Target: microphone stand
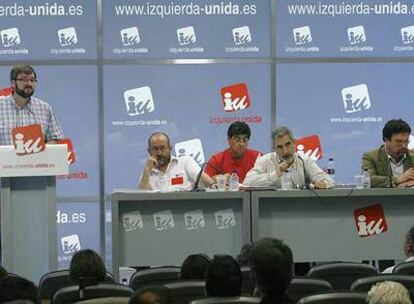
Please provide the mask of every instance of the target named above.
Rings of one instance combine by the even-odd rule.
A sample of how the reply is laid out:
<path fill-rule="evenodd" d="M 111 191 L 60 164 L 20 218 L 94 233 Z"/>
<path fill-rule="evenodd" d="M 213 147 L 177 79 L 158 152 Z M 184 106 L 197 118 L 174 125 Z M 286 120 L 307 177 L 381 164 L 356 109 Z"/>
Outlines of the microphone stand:
<path fill-rule="evenodd" d="M 202 176 L 202 174 L 206 165 L 207 165 L 207 162 L 205 162 L 202 166 L 196 178 L 193 189 L 191 190 L 194 192 L 205 192 L 205 190 L 201 188 L 199 188 L 199 184 Z"/>

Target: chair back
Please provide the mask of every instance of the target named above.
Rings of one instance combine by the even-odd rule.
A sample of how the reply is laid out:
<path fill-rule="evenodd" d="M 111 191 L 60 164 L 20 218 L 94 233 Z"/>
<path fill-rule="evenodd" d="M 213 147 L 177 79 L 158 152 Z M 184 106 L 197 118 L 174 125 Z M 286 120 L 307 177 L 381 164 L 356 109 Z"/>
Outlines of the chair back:
<path fill-rule="evenodd" d="M 370 265 L 365 264 L 361 263 L 351 263 L 346 262 L 342 263 L 335 263 L 315 266 L 311 268 L 308 274 L 309 277 L 322 279 L 328 281 L 331 285 L 334 290 L 349 290 L 352 283 L 356 280 L 360 278 L 378 275 L 377 269 Z"/>
<path fill-rule="evenodd" d="M 131 297 L 134 293 L 132 289 L 127 286 L 122 285 L 118 284 L 98 283 L 99 284 L 87 286 L 81 290 L 78 285 L 74 285 L 62 288 L 56 291 L 52 299 L 51 303 L 56 304 L 68 304 L 96 298 L 121 297 Z"/>
<path fill-rule="evenodd" d="M 192 301 L 205 298 L 205 281 L 195 280 L 190 280 L 186 281 L 179 281 L 163 285 L 170 290 L 175 303 L 176 304 L 186 304 Z"/>
<path fill-rule="evenodd" d="M 39 286 L 38 290 L 39 294 L 39 299 L 47 299 L 51 300 L 54 293 L 59 289 L 64 287 L 73 285 L 73 282 L 70 281 L 69 274 L 69 269 L 64 269 L 66 270 L 61 270 L 50 272 L 42 276 L 39 282 Z M 105 282 L 110 283 L 115 283 L 114 277 L 111 273 L 107 272 L 105 278 Z"/>
<path fill-rule="evenodd" d="M 361 278 L 355 281 L 351 286 L 351 290 L 353 291 L 364 292 L 368 292 L 371 288 L 374 285 L 380 282 L 387 281 L 393 281 L 398 282 L 405 286 L 407 289 L 411 289 L 414 285 L 414 276 L 409 275 L 389 274 L 383 274 L 381 275 L 373 276 L 371 277 Z"/>
<path fill-rule="evenodd" d="M 410 262 L 405 262 L 397 264 L 394 268 L 392 273 L 395 274 L 399 274 L 414 275 L 414 261 L 408 261 Z"/>
<path fill-rule="evenodd" d="M 241 271 L 243 280 L 242 283 L 241 294 L 244 295 L 248 296 L 252 295 L 253 291 L 255 287 L 255 283 L 254 283 L 251 275 L 251 271 L 249 267 L 241 267 Z"/>
<path fill-rule="evenodd" d="M 366 304 L 367 293 L 349 292 L 332 292 L 334 293 L 321 294 L 313 295 L 300 299 L 297 303 L 298 304 L 354 304 Z"/>
<path fill-rule="evenodd" d="M 128 304 L 130 299 L 130 297 L 107 297 L 105 298 L 100 298 L 85 300 L 86 301 L 75 302 L 78 304 Z"/>
<path fill-rule="evenodd" d="M 137 272 L 133 274 L 130 280 L 130 287 L 135 291 L 145 286 L 154 285 L 162 285 L 174 282 L 178 280 L 178 276 L 180 273 L 180 267 L 161 267 L 159 268 L 154 268 Z"/>
<path fill-rule="evenodd" d="M 289 299 L 296 303 L 299 300 L 304 297 L 316 294 L 332 291 L 332 287 L 330 283 L 324 280 L 305 277 L 295 277 L 292 281 L 286 292 Z"/>
<path fill-rule="evenodd" d="M 256 304 L 260 303 L 261 299 L 262 298 L 252 297 L 215 297 L 213 298 L 209 298 L 190 302 L 189 304 Z"/>

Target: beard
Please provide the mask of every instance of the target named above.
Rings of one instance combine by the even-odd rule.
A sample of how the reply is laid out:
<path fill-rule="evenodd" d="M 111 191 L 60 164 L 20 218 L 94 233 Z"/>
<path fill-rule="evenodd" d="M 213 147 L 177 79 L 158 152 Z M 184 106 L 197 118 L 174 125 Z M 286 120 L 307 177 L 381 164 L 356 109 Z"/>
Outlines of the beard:
<path fill-rule="evenodd" d="M 29 87 L 25 87 L 24 89 L 20 89 L 17 85 L 15 88 L 15 92 L 20 96 L 24 98 L 30 98 L 34 93 L 34 92 L 33 88 Z"/>
<path fill-rule="evenodd" d="M 159 155 L 161 156 L 157 156 L 157 158 L 158 166 L 160 167 L 168 165 L 168 164 L 170 161 L 170 156 L 167 157 L 163 156 Z"/>

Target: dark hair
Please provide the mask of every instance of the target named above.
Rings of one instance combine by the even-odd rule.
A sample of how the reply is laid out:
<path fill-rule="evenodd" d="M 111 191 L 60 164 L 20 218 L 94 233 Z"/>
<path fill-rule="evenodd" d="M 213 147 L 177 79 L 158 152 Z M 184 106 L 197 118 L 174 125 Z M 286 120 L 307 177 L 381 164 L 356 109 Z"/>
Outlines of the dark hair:
<path fill-rule="evenodd" d="M 10 72 L 10 80 L 16 80 L 19 75 L 22 74 L 30 75 L 33 74 L 35 79 L 37 79 L 37 76 L 35 70 L 30 65 L 26 65 L 20 64 L 13 67 Z"/>
<path fill-rule="evenodd" d="M 211 260 L 207 255 L 201 254 L 191 254 L 184 260 L 181 266 L 181 270 L 179 278 L 183 280 L 205 280 L 205 274 L 207 266 L 209 265 Z"/>
<path fill-rule="evenodd" d="M 0 265 L 0 279 L 4 278 L 8 276 L 8 272 L 5 268 Z"/>
<path fill-rule="evenodd" d="M 242 135 L 246 135 L 250 140 L 251 132 L 250 128 L 246 123 L 237 121 L 238 122 L 234 122 L 229 126 L 228 131 L 227 133 L 229 138 L 232 138 L 233 136 Z"/>
<path fill-rule="evenodd" d="M 162 135 L 166 137 L 169 147 L 170 145 L 170 140 L 168 135 L 164 132 L 155 132 L 151 134 L 148 139 L 148 148 L 150 148 L 150 142 L 153 137 L 158 135 Z"/>
<path fill-rule="evenodd" d="M 94 251 L 90 249 L 82 250 L 75 253 L 71 261 L 69 271 L 69 275 L 72 282 L 79 282 L 79 278 L 86 278 L 97 282 L 104 281 L 106 274 L 106 270 L 105 265 L 101 257 Z"/>
<path fill-rule="evenodd" d="M 392 119 L 387 122 L 384 127 L 382 133 L 383 131 L 383 141 L 387 140 L 391 140 L 392 135 L 400 133 L 411 133 L 411 129 L 408 123 L 401 119 Z"/>
<path fill-rule="evenodd" d="M 241 249 L 240 253 L 236 258 L 236 259 L 240 265 L 241 266 L 248 266 L 248 261 L 252 247 L 253 247 L 254 243 L 247 243 L 249 244 L 244 244 Z"/>
<path fill-rule="evenodd" d="M 39 302 L 38 301 L 37 296 L 37 286 L 32 282 L 24 278 L 16 276 L 8 276 L 0 280 L 0 303 L 11 301 L 22 300 L 29 300 L 35 303 Z"/>
<path fill-rule="evenodd" d="M 210 264 L 207 268 L 206 275 L 206 283 L 205 288 L 208 296 L 219 297 L 223 297 L 240 296 L 241 293 L 242 277 L 240 266 L 236 260 L 232 256 L 228 255 L 215 255 Z"/>
<path fill-rule="evenodd" d="M 279 296 L 283 294 L 289 286 L 293 276 L 293 256 L 290 248 L 280 240 L 272 238 L 263 238 L 256 243 L 251 250 L 249 259 L 249 263 L 258 288 L 263 295 L 268 296 Z"/>
<path fill-rule="evenodd" d="M 129 304 L 174 304 L 174 301 L 171 292 L 167 287 L 163 286 L 145 286 L 147 287 L 140 288 L 137 292 L 132 295 L 128 303 Z M 146 293 L 151 293 L 157 296 L 158 300 L 155 302 L 150 302 L 146 301 L 141 297 Z"/>

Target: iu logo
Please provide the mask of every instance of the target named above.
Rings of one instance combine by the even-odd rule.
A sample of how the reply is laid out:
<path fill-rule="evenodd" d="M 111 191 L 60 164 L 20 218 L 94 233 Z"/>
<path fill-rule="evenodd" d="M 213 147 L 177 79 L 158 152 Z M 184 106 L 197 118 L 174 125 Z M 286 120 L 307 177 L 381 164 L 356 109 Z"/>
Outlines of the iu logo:
<path fill-rule="evenodd" d="M 176 156 L 179 157 L 185 156 L 189 156 L 195 160 L 200 166 L 205 162 L 205 157 L 204 155 L 202 143 L 200 139 L 196 138 L 191 140 L 180 142 L 175 144 L 174 148 Z"/>
<path fill-rule="evenodd" d="M 65 138 L 58 141 L 58 144 L 66 144 L 67 146 L 67 161 L 69 165 L 74 164 L 76 160 L 76 157 L 72 142 L 70 138 Z"/>
<path fill-rule="evenodd" d="M 11 87 L 8 87 L 0 89 L 0 97 L 3 96 L 8 96 L 12 94 L 12 89 Z"/>
<path fill-rule="evenodd" d="M 239 83 L 235 84 L 221 88 L 220 92 L 221 92 L 222 102 L 225 112 L 232 112 L 245 109 L 250 107 L 251 103 L 246 83 Z"/>
<path fill-rule="evenodd" d="M 406 27 L 402 28 L 401 29 L 401 36 L 403 44 L 410 44 L 414 43 L 414 25 Z"/>
<path fill-rule="evenodd" d="M 62 47 L 66 47 L 74 45 L 78 43 L 78 40 L 76 30 L 74 27 L 68 27 L 70 28 L 66 28 L 58 30 L 58 36 L 59 42 Z"/>
<path fill-rule="evenodd" d="M 143 220 L 140 212 L 138 211 L 131 213 L 123 214 L 122 218 L 123 226 L 126 232 L 134 231 L 138 229 L 143 229 Z"/>
<path fill-rule="evenodd" d="M 235 45 L 240 45 L 249 43 L 253 40 L 252 39 L 249 26 L 242 26 L 244 27 L 233 28 L 232 32 L 233 34 L 233 38 Z"/>
<path fill-rule="evenodd" d="M 352 113 L 357 112 L 371 108 L 371 103 L 367 85 L 365 84 L 361 84 L 345 88 L 341 90 L 343 102 L 346 113 Z"/>
<path fill-rule="evenodd" d="M 1 42 L 3 46 L 4 47 L 11 47 L 17 45 L 18 45 L 22 42 L 21 41 L 18 28 L 11 28 L 9 29 L 1 30 L 0 33 Z"/>
<path fill-rule="evenodd" d="M 184 46 L 185 45 L 191 44 L 196 42 L 196 36 L 195 31 L 193 26 L 188 26 L 190 27 L 186 27 L 177 29 L 177 36 L 179 44 L 180 45 Z"/>
<path fill-rule="evenodd" d="M 388 229 L 386 220 L 383 208 L 383 206 L 379 204 L 374 205 L 363 208 L 357 209 L 354 211 L 354 215 L 357 231 L 359 236 L 362 237 L 372 236 L 378 234 L 385 233 Z"/>
<path fill-rule="evenodd" d="M 296 152 L 304 158 L 309 158 L 315 161 L 321 159 L 323 155 L 322 147 L 321 146 L 320 139 L 318 135 L 311 135 L 309 136 L 300 138 L 296 140 Z"/>
<path fill-rule="evenodd" d="M 128 116 L 134 116 L 141 115 L 147 113 L 153 112 L 155 108 L 154 105 L 154 101 L 152 95 L 151 89 L 148 85 L 143 87 L 137 88 L 125 91 L 124 94 L 124 99 Z"/>
<path fill-rule="evenodd" d="M 139 43 L 140 41 L 140 37 L 139 32 L 137 27 L 129 27 L 131 28 L 126 28 L 121 30 L 120 33 L 121 34 L 122 44 L 125 46 L 131 46 Z"/>
<path fill-rule="evenodd" d="M 199 210 L 190 211 L 185 213 L 184 214 L 185 224 L 186 230 L 194 230 L 199 229 L 205 227 L 205 221 L 202 210 L 201 209 Z"/>
<path fill-rule="evenodd" d="M 301 45 L 309 43 L 312 41 L 312 37 L 310 27 L 308 26 L 302 26 L 304 27 L 294 28 L 293 31 L 294 41 L 296 45 Z"/>
<path fill-rule="evenodd" d="M 358 26 L 356 27 L 348 28 L 347 30 L 349 43 L 352 45 L 354 45 L 362 43 L 366 41 L 366 37 L 364 27 L 362 26 Z"/>
<path fill-rule="evenodd" d="M 79 237 L 77 234 L 73 234 L 73 235 L 66 236 L 61 238 L 61 242 L 63 253 L 68 254 L 76 252 L 80 250 L 81 250 L 81 246 Z"/>
<path fill-rule="evenodd" d="M 45 150 L 46 146 L 45 147 L 44 137 L 40 124 L 33 124 L 35 125 L 30 125 L 22 127 L 17 127 L 12 130 L 13 143 L 14 143 L 16 154 L 20 156 L 30 154 L 39 153 Z"/>
<path fill-rule="evenodd" d="M 161 231 L 166 230 L 173 228 L 174 228 L 174 221 L 172 213 L 169 209 L 165 211 L 159 212 L 153 214 L 154 223 L 156 232 L 157 231 Z"/>
<path fill-rule="evenodd" d="M 227 229 L 235 226 L 236 224 L 236 222 L 233 210 L 231 209 L 224 209 L 226 210 L 222 210 L 215 212 L 216 227 L 219 229 Z"/>

